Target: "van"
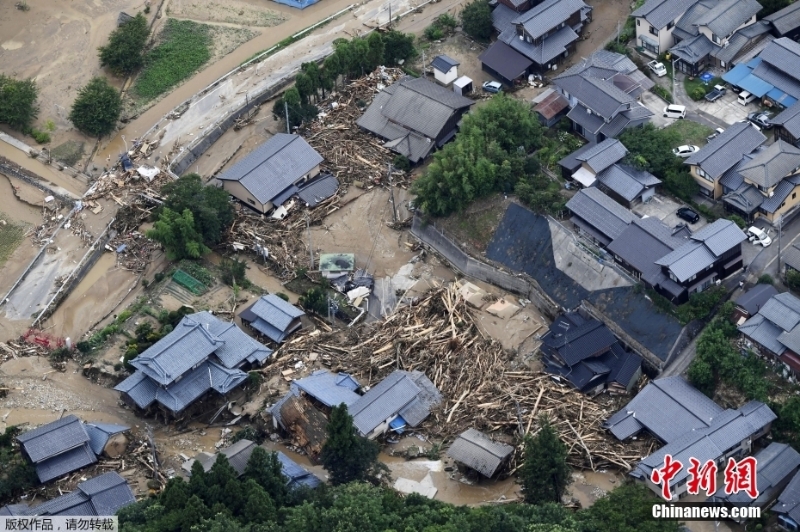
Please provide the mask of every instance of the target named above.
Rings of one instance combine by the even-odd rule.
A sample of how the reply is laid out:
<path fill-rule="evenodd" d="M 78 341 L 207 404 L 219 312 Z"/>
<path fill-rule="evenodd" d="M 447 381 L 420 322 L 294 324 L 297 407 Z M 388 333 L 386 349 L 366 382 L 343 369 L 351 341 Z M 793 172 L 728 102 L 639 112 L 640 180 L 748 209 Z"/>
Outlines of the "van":
<path fill-rule="evenodd" d="M 756 96 L 752 94 L 747 91 L 742 91 L 741 93 L 740 91 L 738 98 L 738 102 L 742 105 L 746 105 L 755 100 Z"/>
<path fill-rule="evenodd" d="M 686 111 L 686 107 L 681 105 L 669 105 L 663 109 L 663 115 L 664 117 L 681 119 L 685 118 Z"/>

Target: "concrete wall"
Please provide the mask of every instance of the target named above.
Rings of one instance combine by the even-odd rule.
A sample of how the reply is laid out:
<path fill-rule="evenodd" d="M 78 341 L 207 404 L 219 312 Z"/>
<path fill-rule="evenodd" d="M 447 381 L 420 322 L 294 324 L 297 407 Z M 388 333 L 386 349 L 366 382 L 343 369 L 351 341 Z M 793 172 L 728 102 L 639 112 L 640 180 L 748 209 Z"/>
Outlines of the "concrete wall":
<path fill-rule="evenodd" d="M 662 54 L 664 53 L 675 44 L 672 32 L 674 28 L 667 29 L 666 26 L 659 31 L 657 36 L 650 33 L 650 23 L 642 17 L 640 17 L 636 19 L 636 33 L 637 45 L 641 45 L 640 36 L 643 35 L 648 38 L 659 42 L 659 53 Z M 674 22 L 677 22 L 677 18 Z"/>

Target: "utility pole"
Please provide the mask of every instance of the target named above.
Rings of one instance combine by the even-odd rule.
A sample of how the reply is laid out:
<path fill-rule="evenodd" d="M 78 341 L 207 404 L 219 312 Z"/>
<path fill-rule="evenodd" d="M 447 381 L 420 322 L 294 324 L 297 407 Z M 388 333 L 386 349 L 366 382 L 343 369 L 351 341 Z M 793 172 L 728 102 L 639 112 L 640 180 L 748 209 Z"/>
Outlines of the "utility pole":
<path fill-rule="evenodd" d="M 310 266 L 309 271 L 314 271 L 314 264 L 313 247 L 310 232 L 310 218 L 307 211 L 306 213 L 307 235 L 309 245 L 310 261 Z"/>
<path fill-rule="evenodd" d="M 781 245 L 782 229 L 783 213 L 779 216 L 778 227 L 778 237 L 779 241 L 777 261 L 777 267 L 778 277 L 782 276 L 781 275 L 781 252 L 782 250 Z"/>
<path fill-rule="evenodd" d="M 397 210 L 393 192 L 392 177 L 392 172 L 393 166 L 391 162 L 388 165 L 388 176 L 390 195 L 390 200 L 392 204 L 393 212 L 393 219 L 396 224 L 398 220 L 397 217 Z"/>
<path fill-rule="evenodd" d="M 617 28 L 616 43 L 619 44 L 620 30 L 620 21 L 618 21 L 617 24 Z"/>
<path fill-rule="evenodd" d="M 290 127 L 289 117 L 288 106 L 288 102 L 284 99 L 285 112 L 286 126 L 287 130 L 287 134 L 291 134 Z"/>
<path fill-rule="evenodd" d="M 391 29 L 392 19 L 392 9 L 391 2 L 390 0 L 389 7 L 389 23 L 388 21 L 387 29 Z"/>
<path fill-rule="evenodd" d="M 673 102 L 677 102 L 676 93 L 676 89 L 675 78 L 676 74 L 675 69 L 675 65 L 677 58 L 678 57 L 673 57 L 672 62 L 672 96 Z"/>

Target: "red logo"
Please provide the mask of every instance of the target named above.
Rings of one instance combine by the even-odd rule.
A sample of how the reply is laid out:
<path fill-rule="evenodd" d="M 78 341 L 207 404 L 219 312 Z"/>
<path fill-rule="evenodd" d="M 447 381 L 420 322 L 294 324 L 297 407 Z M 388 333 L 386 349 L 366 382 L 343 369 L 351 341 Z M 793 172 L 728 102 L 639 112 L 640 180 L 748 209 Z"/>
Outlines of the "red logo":
<path fill-rule="evenodd" d="M 713 460 L 709 460 L 700 467 L 700 461 L 695 458 L 690 458 L 691 465 L 688 470 L 689 477 L 688 486 L 688 494 L 698 494 L 702 488 L 709 497 L 716 492 L 716 478 L 718 469 L 716 464 Z"/>
<path fill-rule="evenodd" d="M 733 494 L 742 491 L 746 492 L 752 499 L 756 499 L 759 494 L 757 486 L 757 474 L 756 476 L 757 460 L 753 457 L 745 457 L 737 463 L 733 458 L 729 458 L 727 465 L 724 471 L 725 494 Z"/>
<path fill-rule="evenodd" d="M 651 480 L 655 485 L 662 484 L 662 497 L 666 500 L 672 500 L 672 497 L 670 489 L 670 481 L 682 470 L 683 466 L 681 462 L 676 460 L 673 460 L 672 455 L 666 454 L 663 467 L 654 469 L 651 474 Z"/>
<path fill-rule="evenodd" d="M 724 471 L 724 492 L 729 495 L 743 491 L 753 499 L 757 499 L 759 494 L 757 486 L 757 460 L 753 457 L 747 457 L 737 462 L 734 458 L 729 459 Z M 702 489 L 709 497 L 717 491 L 717 479 L 718 467 L 714 460 L 708 460 L 702 464 L 697 458 L 690 458 L 690 466 L 687 471 L 689 477 L 687 485 L 688 494 L 699 494 Z M 662 496 L 665 500 L 672 501 L 672 494 L 669 484 L 683 468 L 683 464 L 668 454 L 664 460 L 664 466 L 653 470 L 650 477 L 651 482 L 656 485 L 661 485 Z"/>

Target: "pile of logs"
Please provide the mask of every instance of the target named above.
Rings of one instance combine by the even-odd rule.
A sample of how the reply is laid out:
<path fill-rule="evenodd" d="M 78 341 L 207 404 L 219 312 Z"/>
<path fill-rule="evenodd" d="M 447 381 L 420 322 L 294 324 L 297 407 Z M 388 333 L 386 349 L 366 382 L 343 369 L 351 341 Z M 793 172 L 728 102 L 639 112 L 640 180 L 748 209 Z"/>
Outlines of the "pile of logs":
<path fill-rule="evenodd" d="M 541 414 L 548 417 L 568 447 L 570 463 L 575 466 L 594 470 L 611 467 L 628 470 L 652 451 L 653 442 L 645 437 L 623 445 L 601 428 L 602 423 L 628 401 L 630 397 L 613 398 L 606 395 L 590 398 L 571 388 L 555 383 L 549 375 L 531 370 L 514 355 L 504 351 L 499 343 L 485 336 L 476 326 L 474 316 L 453 286 L 435 290 L 409 307 L 404 307 L 382 321 L 346 333 L 316 331 L 296 338 L 281 347 L 271 368 L 276 371 L 292 366 L 295 360 L 302 360 L 310 353 L 316 353 L 315 358 L 332 360 L 331 370 L 351 372 L 363 385 L 374 385 L 394 370 L 419 370 L 425 373 L 442 393 L 444 400 L 440 408 L 431 415 L 421 428 L 431 436 L 449 440 L 470 427 L 492 434 L 505 433 L 520 443 L 522 434 L 536 432 Z"/>

